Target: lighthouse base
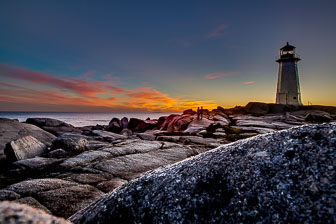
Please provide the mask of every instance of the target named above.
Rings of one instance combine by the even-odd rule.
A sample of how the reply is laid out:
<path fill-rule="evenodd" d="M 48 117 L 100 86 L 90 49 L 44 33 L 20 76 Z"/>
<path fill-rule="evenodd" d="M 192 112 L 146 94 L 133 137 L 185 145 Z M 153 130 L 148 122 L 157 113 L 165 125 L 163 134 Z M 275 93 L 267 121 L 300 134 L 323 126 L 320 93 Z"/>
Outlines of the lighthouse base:
<path fill-rule="evenodd" d="M 298 94 L 294 93 L 293 94 L 287 93 L 277 93 L 276 98 L 276 104 L 280 104 L 297 105 L 302 105 L 301 100 L 302 99 L 298 99 Z"/>

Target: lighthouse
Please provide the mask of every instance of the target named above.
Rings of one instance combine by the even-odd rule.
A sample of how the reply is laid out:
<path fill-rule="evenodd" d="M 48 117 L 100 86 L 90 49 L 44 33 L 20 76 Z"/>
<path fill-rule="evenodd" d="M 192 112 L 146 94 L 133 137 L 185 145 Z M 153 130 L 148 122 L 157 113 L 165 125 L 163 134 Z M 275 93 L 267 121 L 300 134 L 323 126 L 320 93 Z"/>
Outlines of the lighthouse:
<path fill-rule="evenodd" d="M 301 60 L 296 54 L 295 47 L 290 45 L 289 45 L 288 41 L 285 46 L 280 49 L 280 57 L 275 61 L 279 63 L 278 79 L 277 84 L 276 100 L 276 104 L 302 105 L 299 81 L 297 62 Z"/>

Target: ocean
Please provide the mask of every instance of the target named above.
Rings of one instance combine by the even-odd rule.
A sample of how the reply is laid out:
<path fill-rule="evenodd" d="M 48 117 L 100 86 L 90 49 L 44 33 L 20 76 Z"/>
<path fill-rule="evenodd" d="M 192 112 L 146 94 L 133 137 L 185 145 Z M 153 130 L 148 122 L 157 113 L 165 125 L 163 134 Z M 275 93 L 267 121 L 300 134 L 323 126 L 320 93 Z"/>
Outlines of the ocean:
<path fill-rule="evenodd" d="M 55 119 L 60 120 L 78 127 L 96 125 L 96 124 L 103 125 L 107 125 L 112 118 L 116 117 L 120 119 L 124 117 L 130 118 L 134 118 L 145 119 L 149 117 L 151 119 L 157 119 L 162 116 L 166 116 L 170 114 L 164 113 L 120 113 L 86 112 L 0 112 L 0 118 L 18 119 L 21 122 L 26 121 L 27 118 L 37 118 L 35 117 L 44 118 L 51 118 Z"/>

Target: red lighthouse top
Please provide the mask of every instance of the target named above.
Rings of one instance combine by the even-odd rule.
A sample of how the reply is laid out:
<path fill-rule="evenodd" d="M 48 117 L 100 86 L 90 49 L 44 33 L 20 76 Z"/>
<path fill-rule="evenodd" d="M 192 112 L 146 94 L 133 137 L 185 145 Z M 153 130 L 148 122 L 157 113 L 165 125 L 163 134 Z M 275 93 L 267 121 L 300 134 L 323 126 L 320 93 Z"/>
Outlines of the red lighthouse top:
<path fill-rule="evenodd" d="M 280 49 L 280 59 L 277 60 L 277 62 L 284 60 L 291 60 L 295 59 L 293 60 L 298 61 L 301 59 L 298 57 L 297 57 L 295 49 L 296 47 L 289 44 L 289 42 L 287 42 L 287 44 L 281 48 Z"/>

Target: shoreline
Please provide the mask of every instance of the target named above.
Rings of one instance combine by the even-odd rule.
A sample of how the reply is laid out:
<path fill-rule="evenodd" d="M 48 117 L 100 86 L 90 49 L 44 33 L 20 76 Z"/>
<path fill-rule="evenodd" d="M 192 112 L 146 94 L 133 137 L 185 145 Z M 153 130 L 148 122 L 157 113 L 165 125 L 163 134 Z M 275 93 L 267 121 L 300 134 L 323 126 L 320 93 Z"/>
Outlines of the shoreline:
<path fill-rule="evenodd" d="M 237 145 L 251 141 L 259 144 L 265 136 L 279 135 L 288 131 L 277 132 L 288 129 L 290 134 L 293 130 L 307 130 L 311 127 L 318 130 L 319 123 L 325 123 L 335 124 L 336 114 L 320 110 L 302 110 L 290 106 L 259 103 L 250 103 L 243 107 L 238 107 L 226 109 L 220 107 L 210 111 L 204 110 L 203 119 L 197 119 L 197 111 L 187 110 L 180 114 L 173 114 L 156 119 L 118 118 L 111 118 L 109 125 L 97 125 L 82 127 L 76 127 L 62 121 L 48 118 L 30 118 L 25 122 L 19 122 L 15 120 L 0 118 L 0 129 L 3 133 L 0 137 L 0 199 L 22 203 L 45 211 L 50 214 L 64 218 L 68 218 L 104 195 L 122 186 L 128 187 L 130 182 L 150 171 L 161 169 L 184 160 L 202 157 L 204 152 L 214 149 L 218 150 L 233 142 Z M 327 107 L 328 111 L 336 110 L 336 107 Z M 261 152 L 257 155 L 261 158 L 267 157 Z M 286 152 L 286 156 L 292 157 L 293 152 Z M 315 124 L 308 126 L 301 126 L 306 124 Z M 238 141 L 245 138 L 247 141 Z M 329 131 L 329 135 L 335 132 Z"/>

